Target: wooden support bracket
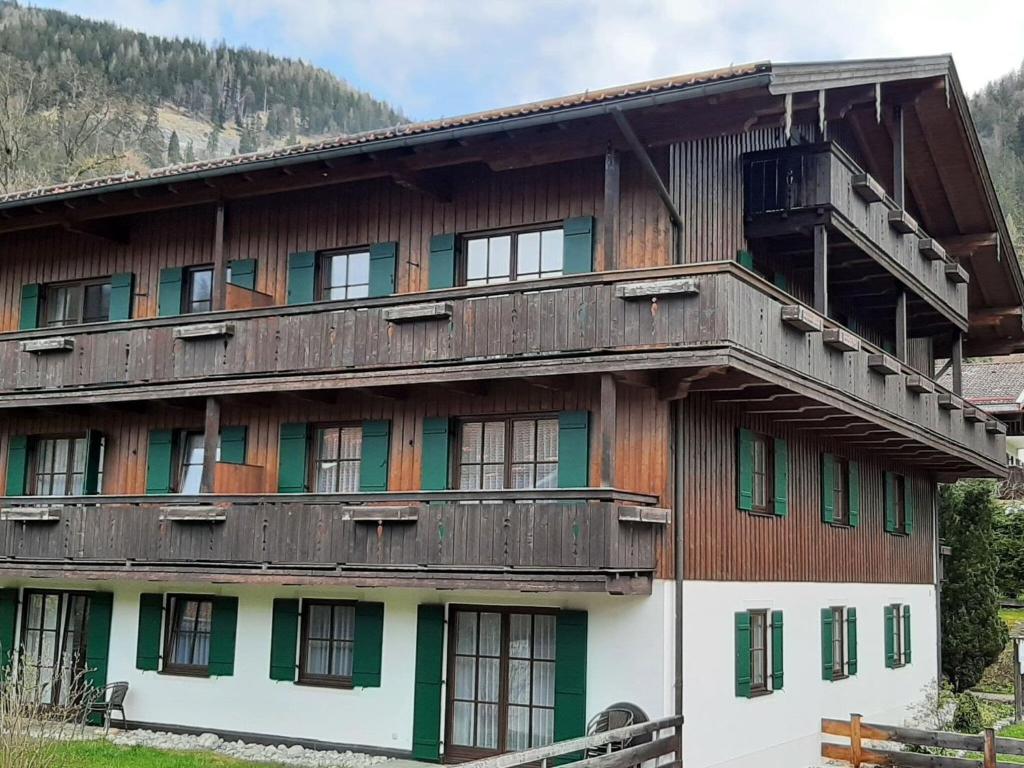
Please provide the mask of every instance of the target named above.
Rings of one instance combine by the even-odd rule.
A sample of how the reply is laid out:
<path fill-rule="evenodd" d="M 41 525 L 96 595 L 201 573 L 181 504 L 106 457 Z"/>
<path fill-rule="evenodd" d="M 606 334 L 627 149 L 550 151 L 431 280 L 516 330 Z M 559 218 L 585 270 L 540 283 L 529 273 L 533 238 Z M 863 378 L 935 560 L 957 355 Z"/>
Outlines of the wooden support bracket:
<path fill-rule="evenodd" d="M 781 308 L 781 316 L 782 322 L 794 329 L 801 332 L 822 332 L 823 325 L 821 317 L 805 307 L 801 305 L 783 305 Z"/>
<path fill-rule="evenodd" d="M 0 521 L 11 522 L 38 523 L 52 523 L 61 521 L 61 514 L 59 510 L 48 506 L 27 507 L 12 507 L 0 509 Z"/>
<path fill-rule="evenodd" d="M 885 197 L 885 191 L 881 184 L 874 179 L 870 174 L 866 173 L 855 174 L 852 178 L 852 187 L 854 192 L 862 199 L 869 203 L 881 202 Z"/>
<path fill-rule="evenodd" d="M 73 337 L 60 336 L 46 338 L 25 340 L 20 342 L 20 351 L 35 354 L 42 354 L 56 352 L 66 352 L 75 350 L 75 340 Z"/>
<path fill-rule="evenodd" d="M 951 393 L 947 393 L 943 392 L 938 394 L 937 399 L 938 406 L 944 410 L 959 410 L 963 408 L 963 400 L 959 397 Z"/>
<path fill-rule="evenodd" d="M 220 507 L 206 506 L 194 506 L 183 505 L 177 506 L 161 507 L 159 520 L 163 521 L 183 523 L 218 523 L 225 522 L 227 515 L 226 510 Z"/>
<path fill-rule="evenodd" d="M 201 323 L 193 325 L 175 327 L 173 331 L 173 338 L 188 341 L 231 337 L 234 333 L 234 324 L 226 322 L 215 322 L 213 323 Z"/>
<path fill-rule="evenodd" d="M 926 377 L 918 374 L 912 374 L 907 377 L 906 386 L 908 390 L 920 394 L 929 394 L 934 392 L 934 383 Z"/>
<path fill-rule="evenodd" d="M 385 321 L 397 324 L 426 320 L 432 320 L 447 319 L 451 317 L 453 312 L 453 302 L 433 302 L 432 303 L 416 304 L 403 306 L 387 307 L 383 309 L 382 316 Z"/>
<path fill-rule="evenodd" d="M 902 369 L 899 360 L 892 356 L 884 353 L 868 354 L 868 366 L 871 370 L 884 376 L 895 375 L 901 373 Z"/>
<path fill-rule="evenodd" d="M 618 522 L 647 523 L 661 525 L 668 525 L 671 519 L 671 510 L 663 508 L 636 506 L 620 505 L 618 508 Z"/>
<path fill-rule="evenodd" d="M 989 434 L 1006 434 L 1007 428 L 1003 422 L 994 419 L 986 422 L 985 426 L 986 430 Z"/>
<path fill-rule="evenodd" d="M 844 352 L 859 351 L 861 347 L 859 339 L 852 333 L 842 328 L 825 328 L 823 331 L 823 343 L 832 348 Z"/>
<path fill-rule="evenodd" d="M 889 224 L 893 229 L 902 234 L 909 234 L 919 232 L 918 223 L 903 209 L 890 210 L 887 215 L 887 219 Z"/>
<path fill-rule="evenodd" d="M 946 250 L 938 241 L 933 238 L 921 238 L 918 243 L 918 249 L 920 254 L 924 257 L 932 261 L 939 260 L 948 260 L 948 256 Z"/>
<path fill-rule="evenodd" d="M 368 506 L 349 506 L 341 508 L 342 519 L 355 522 L 379 524 L 386 523 L 399 523 L 416 522 L 418 518 L 418 508 L 414 506 Z"/>
<path fill-rule="evenodd" d="M 949 281 L 958 284 L 967 284 L 970 278 L 968 273 L 963 267 L 956 263 L 946 263 L 944 268 L 946 277 Z"/>
<path fill-rule="evenodd" d="M 625 300 L 639 300 L 666 295 L 694 295 L 699 293 L 699 281 L 693 278 L 677 278 L 673 279 L 616 284 L 615 289 L 615 297 Z"/>
<path fill-rule="evenodd" d="M 979 423 L 985 421 L 985 416 L 978 408 L 970 406 L 963 409 L 963 417 L 966 422 Z"/>

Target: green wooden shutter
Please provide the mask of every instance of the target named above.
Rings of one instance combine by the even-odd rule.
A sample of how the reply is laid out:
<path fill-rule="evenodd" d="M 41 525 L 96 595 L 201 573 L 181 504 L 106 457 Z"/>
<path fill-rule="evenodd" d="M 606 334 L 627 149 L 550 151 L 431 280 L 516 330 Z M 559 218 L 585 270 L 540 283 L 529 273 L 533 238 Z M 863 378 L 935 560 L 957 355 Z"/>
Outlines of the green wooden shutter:
<path fill-rule="evenodd" d="M 789 475 L 788 446 L 785 440 L 777 438 L 774 441 L 773 464 L 774 476 L 773 480 L 774 502 L 774 512 L 776 516 L 784 517 L 788 515 L 788 497 Z"/>
<path fill-rule="evenodd" d="M 158 316 L 163 317 L 181 315 L 184 269 L 179 267 L 160 269 L 158 297 Z"/>
<path fill-rule="evenodd" d="M 95 592 L 89 595 L 86 632 L 86 665 L 85 680 L 87 684 L 96 689 L 101 689 L 107 684 L 109 647 L 113 600 L 113 593 Z"/>
<path fill-rule="evenodd" d="M 886 532 L 892 533 L 896 532 L 896 479 L 894 473 L 890 472 L 885 472 L 884 508 L 885 516 L 884 528 Z"/>
<path fill-rule="evenodd" d="M 821 671 L 823 680 L 834 681 L 834 647 L 833 643 L 835 630 L 833 612 L 831 608 L 823 608 L 821 612 L 821 636 L 822 666 Z"/>
<path fill-rule="evenodd" d="M 557 615 L 556 627 L 554 742 L 585 736 L 586 724 L 586 695 L 588 640 L 588 614 L 584 611 L 561 610 Z"/>
<path fill-rule="evenodd" d="M 823 523 L 830 524 L 835 521 L 834 508 L 834 478 L 835 466 L 834 455 L 824 452 L 821 456 L 821 470 L 820 474 L 821 490 L 821 519 Z"/>
<path fill-rule="evenodd" d="M 86 447 L 85 468 L 83 482 L 83 494 L 88 495 L 94 495 L 99 493 L 100 477 L 102 473 L 101 459 L 103 450 L 104 438 L 103 434 L 96 430 L 88 430 L 86 436 Z"/>
<path fill-rule="evenodd" d="M 397 242 L 386 242 L 370 245 L 370 266 L 368 295 L 372 298 L 386 296 L 395 293 L 395 288 L 397 253 Z"/>
<path fill-rule="evenodd" d="M 29 330 L 39 327 L 39 318 L 42 296 L 42 287 L 39 283 L 23 284 L 21 293 L 20 330 Z"/>
<path fill-rule="evenodd" d="M 905 521 L 904 532 L 908 535 L 912 533 L 914 525 L 913 483 L 909 476 L 904 476 L 904 493 Z"/>
<path fill-rule="evenodd" d="M 21 496 L 26 494 L 27 486 L 28 454 L 28 437 L 24 435 L 14 435 L 8 439 L 8 449 L 6 485 L 6 496 Z"/>
<path fill-rule="evenodd" d="M 858 666 L 857 657 L 858 653 L 857 642 L 857 622 L 856 609 L 851 607 L 846 609 L 847 653 L 847 673 L 852 676 L 857 674 Z"/>
<path fill-rule="evenodd" d="M 228 261 L 230 272 L 230 284 L 252 291 L 256 291 L 257 263 L 257 259 L 237 259 Z"/>
<path fill-rule="evenodd" d="M 884 606 L 884 629 L 885 639 L 884 643 L 885 651 L 885 666 L 893 669 L 896 665 L 896 652 L 893 635 L 895 626 L 894 606 Z"/>
<path fill-rule="evenodd" d="M 562 411 L 558 416 L 558 488 L 586 488 L 590 483 L 590 413 L 586 411 Z"/>
<path fill-rule="evenodd" d="M 210 630 L 209 662 L 208 667 L 210 676 L 232 676 L 234 672 L 234 666 L 237 626 L 238 597 L 214 597 L 213 602 Z"/>
<path fill-rule="evenodd" d="M 593 271 L 594 216 L 581 216 L 565 219 L 563 223 L 564 240 L 563 251 L 563 274 L 569 274 L 589 273 Z"/>
<path fill-rule="evenodd" d="M 751 698 L 751 677 L 750 654 L 751 647 L 750 614 L 746 612 L 736 612 L 735 617 L 735 695 L 738 697 Z"/>
<path fill-rule="evenodd" d="M 358 602 L 355 607 L 355 616 L 352 681 L 354 686 L 363 687 L 381 687 L 381 675 L 384 616 L 384 603 Z"/>
<path fill-rule="evenodd" d="M 132 319 L 133 309 L 134 285 L 134 274 L 129 272 L 111 275 L 111 287 L 108 320 L 113 321 L 125 321 Z"/>
<path fill-rule="evenodd" d="M 423 431 L 421 465 L 421 490 L 447 490 L 448 486 L 450 423 L 447 417 L 430 417 L 423 420 Z"/>
<path fill-rule="evenodd" d="M 775 286 L 785 291 L 789 291 L 789 282 L 787 276 L 783 273 L 779 271 L 775 271 L 773 274 L 773 282 Z"/>
<path fill-rule="evenodd" d="M 279 452 L 279 468 L 278 493 L 305 493 L 308 489 L 307 459 L 308 431 L 308 423 L 285 423 L 280 425 Z"/>
<path fill-rule="evenodd" d="M 160 667 L 163 609 L 164 602 L 162 594 L 150 593 L 140 594 L 138 625 L 136 666 L 138 670 L 158 671 Z"/>
<path fill-rule="evenodd" d="M 360 467 L 360 492 L 382 492 L 388 490 L 389 480 L 389 463 L 391 422 L 387 420 L 364 421 L 362 425 L 362 437 Z"/>
<path fill-rule="evenodd" d="M 273 599 L 272 618 L 270 664 L 270 680 L 295 682 L 297 669 L 297 656 L 299 609 L 299 599 Z"/>
<path fill-rule="evenodd" d="M 287 304 L 291 305 L 309 303 L 313 302 L 315 298 L 316 255 L 313 250 L 288 254 Z"/>
<path fill-rule="evenodd" d="M 443 643 L 444 633 L 444 607 L 440 605 L 419 605 L 417 612 L 417 625 L 415 664 L 412 756 L 415 760 L 440 763 L 441 735 Z"/>
<path fill-rule="evenodd" d="M 747 250 L 738 250 L 736 256 L 737 262 L 742 266 L 753 271 L 754 266 L 753 261 L 753 256 L 751 252 Z"/>
<path fill-rule="evenodd" d="M 2 588 L 0 592 L 0 681 L 4 680 L 12 665 L 16 639 L 15 631 L 16 627 L 19 593 L 17 588 Z"/>
<path fill-rule="evenodd" d="M 247 452 L 247 427 L 243 425 L 222 427 L 219 435 L 220 445 L 219 461 L 223 463 L 236 464 L 245 464 Z"/>
<path fill-rule="evenodd" d="M 449 233 L 431 236 L 430 244 L 428 288 L 432 290 L 454 287 L 455 281 L 456 253 L 456 234 Z"/>
<path fill-rule="evenodd" d="M 743 511 L 753 511 L 754 455 L 754 439 L 753 434 L 749 429 L 741 428 L 737 432 L 737 456 L 736 463 L 737 485 L 737 507 Z"/>
<path fill-rule="evenodd" d="M 150 430 L 147 457 L 147 467 L 146 494 L 168 494 L 172 492 L 173 437 L 173 430 Z"/>
<path fill-rule="evenodd" d="M 912 647 L 911 636 L 911 610 L 909 605 L 903 605 L 903 633 L 904 655 L 904 663 L 908 664 L 912 661 L 911 654 Z"/>
<path fill-rule="evenodd" d="M 784 686 L 784 655 L 783 632 L 783 611 L 771 611 L 771 622 L 772 671 L 772 690 L 781 690 Z"/>
<path fill-rule="evenodd" d="M 859 464 L 854 461 L 849 461 L 848 466 L 848 491 L 849 523 L 851 527 L 855 527 L 859 525 L 861 506 L 861 488 L 860 481 Z"/>

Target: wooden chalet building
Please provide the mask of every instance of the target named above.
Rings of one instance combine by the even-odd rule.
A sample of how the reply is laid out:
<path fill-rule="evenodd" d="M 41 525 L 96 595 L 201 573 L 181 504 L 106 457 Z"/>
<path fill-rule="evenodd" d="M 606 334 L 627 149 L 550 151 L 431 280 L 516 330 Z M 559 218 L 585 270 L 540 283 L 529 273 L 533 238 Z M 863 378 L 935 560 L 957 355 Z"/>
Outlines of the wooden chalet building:
<path fill-rule="evenodd" d="M 899 720 L 937 674 L 936 483 L 1005 473 L 1005 426 L 960 398 L 962 357 L 1021 350 L 1022 278 L 951 59 L 936 58 L 734 67 L 240 157 L 19 193 L 0 198 L 0 578 L 0 649 L 59 701 L 72 670 L 84 667 L 94 684 L 126 679 L 132 724 L 336 745 L 448 763 L 573 737 L 605 706 L 628 700 L 654 718 L 684 712 L 683 757 L 688 766 L 807 766 L 817 760 L 821 716 Z M 951 389 L 936 380 L 949 360 Z"/>

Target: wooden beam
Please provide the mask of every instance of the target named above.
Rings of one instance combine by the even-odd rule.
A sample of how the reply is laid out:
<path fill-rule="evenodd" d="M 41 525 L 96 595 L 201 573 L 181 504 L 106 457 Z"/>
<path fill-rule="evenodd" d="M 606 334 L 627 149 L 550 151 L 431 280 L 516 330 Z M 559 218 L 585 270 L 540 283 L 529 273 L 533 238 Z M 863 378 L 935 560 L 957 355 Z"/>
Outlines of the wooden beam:
<path fill-rule="evenodd" d="M 893 131 L 893 196 L 896 203 L 901 209 L 905 207 L 905 149 L 904 145 L 905 125 L 904 110 L 903 106 L 896 106 L 894 110 Z"/>
<path fill-rule="evenodd" d="M 814 226 L 814 310 L 826 317 L 828 313 L 828 233 L 824 224 L 819 224 Z"/>
<path fill-rule="evenodd" d="M 895 312 L 895 352 L 898 359 L 907 363 L 908 349 L 908 327 L 907 304 L 907 296 L 906 291 L 900 290 L 897 297 Z"/>
<path fill-rule="evenodd" d="M 951 356 L 952 370 L 952 388 L 954 393 L 959 396 L 963 395 L 962 378 L 963 350 L 963 333 L 957 330 L 954 334 Z"/>
<path fill-rule="evenodd" d="M 205 405 L 204 434 L 204 450 L 202 474 L 200 492 L 206 494 L 214 493 L 214 480 L 216 464 L 216 458 L 219 445 L 220 433 L 220 403 L 216 397 L 207 397 Z"/>
<path fill-rule="evenodd" d="M 218 202 L 215 211 L 214 238 L 213 253 L 214 261 L 212 281 L 212 307 L 215 312 L 226 308 L 226 263 L 224 245 L 225 207 L 224 202 Z"/>
<path fill-rule="evenodd" d="M 998 233 L 992 232 L 984 232 L 971 234 L 952 236 L 941 238 L 941 243 L 949 256 L 956 258 L 970 257 L 978 250 L 998 247 L 999 243 Z"/>
<path fill-rule="evenodd" d="M 601 487 L 614 487 L 616 472 L 615 459 L 617 416 L 617 382 L 613 375 L 609 373 L 601 374 L 600 403 L 600 440 L 601 450 L 600 483 Z"/>
<path fill-rule="evenodd" d="M 603 237 L 604 245 L 604 270 L 613 270 L 617 268 L 618 262 L 617 254 L 619 234 L 620 178 L 620 154 L 615 148 L 609 148 L 605 154 L 604 177 Z"/>
<path fill-rule="evenodd" d="M 1000 326 L 1004 320 L 1015 320 L 1019 324 L 1024 313 L 1024 308 L 1017 306 L 995 307 L 990 307 L 975 309 L 970 312 L 970 320 L 971 326 Z"/>

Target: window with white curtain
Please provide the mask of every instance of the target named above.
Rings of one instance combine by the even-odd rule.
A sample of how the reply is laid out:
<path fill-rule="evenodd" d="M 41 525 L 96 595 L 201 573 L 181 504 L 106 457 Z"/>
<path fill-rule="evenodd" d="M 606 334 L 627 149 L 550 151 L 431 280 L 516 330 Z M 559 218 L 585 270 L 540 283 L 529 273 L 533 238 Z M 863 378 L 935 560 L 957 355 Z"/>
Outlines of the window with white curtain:
<path fill-rule="evenodd" d="M 332 601 L 304 601 L 302 605 L 302 645 L 300 656 L 299 681 L 305 683 L 346 687 L 352 684 L 355 620 L 355 606 L 351 603 Z"/>

